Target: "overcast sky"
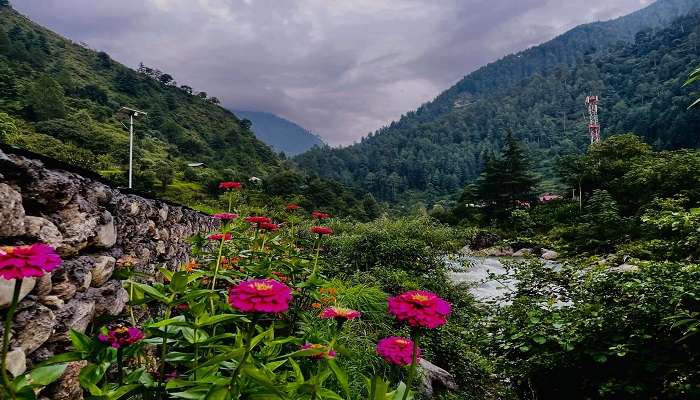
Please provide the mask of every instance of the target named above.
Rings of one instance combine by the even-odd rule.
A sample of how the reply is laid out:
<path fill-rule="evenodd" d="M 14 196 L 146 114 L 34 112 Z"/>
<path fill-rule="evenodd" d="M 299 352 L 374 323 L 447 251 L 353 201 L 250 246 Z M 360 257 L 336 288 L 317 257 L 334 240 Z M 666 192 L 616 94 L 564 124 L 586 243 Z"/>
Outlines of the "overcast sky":
<path fill-rule="evenodd" d="M 225 106 L 235 109 L 271 112 L 287 118 L 321 135 L 331 145 L 349 144 L 431 99 L 473 70 L 505 55 L 545 41 L 579 24 L 621 16 L 650 4 L 653 0 L 139 0 L 11 0 L 14 7 L 36 21 L 77 42 L 85 42 L 92 48 L 106 51 L 115 59 L 131 67 L 141 62 L 172 74 L 177 81 L 220 98 Z"/>

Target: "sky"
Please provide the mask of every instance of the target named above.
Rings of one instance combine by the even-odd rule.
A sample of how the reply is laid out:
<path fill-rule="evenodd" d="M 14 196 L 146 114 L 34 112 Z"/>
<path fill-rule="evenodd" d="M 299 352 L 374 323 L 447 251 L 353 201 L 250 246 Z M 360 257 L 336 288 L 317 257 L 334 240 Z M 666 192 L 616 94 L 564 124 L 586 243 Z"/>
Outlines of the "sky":
<path fill-rule="evenodd" d="M 546 41 L 579 24 L 618 17 L 644 7 L 654 0 L 118 0 L 11 0 L 12 6 L 37 22 L 73 40 L 108 53 L 116 60 L 134 68 L 141 62 L 173 75 L 178 82 L 217 97 L 230 109 L 271 112 L 291 120 L 320 135 L 331 145 L 348 145 L 435 97 L 470 72 L 503 56 Z"/>

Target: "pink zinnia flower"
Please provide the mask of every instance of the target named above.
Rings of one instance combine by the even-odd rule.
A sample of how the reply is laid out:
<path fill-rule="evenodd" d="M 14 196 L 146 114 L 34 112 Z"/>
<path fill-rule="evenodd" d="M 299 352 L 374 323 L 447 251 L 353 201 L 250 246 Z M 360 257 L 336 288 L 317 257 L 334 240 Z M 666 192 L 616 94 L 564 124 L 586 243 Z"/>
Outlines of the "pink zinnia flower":
<path fill-rule="evenodd" d="M 0 276 L 6 280 L 17 279 L 23 279 L 29 277 L 39 277 L 57 268 L 62 263 L 61 259 L 51 246 L 41 243 L 36 243 L 32 245 L 26 246 L 7 247 L 0 249 Z"/>
<path fill-rule="evenodd" d="M 406 321 L 411 327 L 423 327 L 433 329 L 446 323 L 446 317 L 450 314 L 451 308 L 450 304 L 431 292 L 425 291 L 413 290 L 388 299 L 388 312 L 395 316 L 400 321 Z"/>
<path fill-rule="evenodd" d="M 320 344 L 315 344 L 307 343 L 301 346 L 301 350 L 306 350 L 310 349 L 322 351 L 321 353 L 309 356 L 312 359 L 320 360 L 325 358 L 332 359 L 336 357 L 337 353 L 332 349 L 330 349 L 325 346 Z"/>
<path fill-rule="evenodd" d="M 289 307 L 289 302 L 292 300 L 291 289 L 284 284 L 272 279 L 255 279 L 242 282 L 230 289 L 228 300 L 231 306 L 243 312 L 274 313 L 279 313 L 287 311 Z"/>
<path fill-rule="evenodd" d="M 219 184 L 219 188 L 225 190 L 240 189 L 242 186 L 241 182 L 237 182 L 225 181 L 227 182 L 222 182 Z"/>
<path fill-rule="evenodd" d="M 407 338 L 392 336 L 380 340 L 377 345 L 376 348 L 377 353 L 388 363 L 400 366 L 404 366 L 412 364 L 413 351 L 414 343 L 411 339 Z M 420 349 L 418 349 L 417 358 L 420 358 Z"/>
<path fill-rule="evenodd" d="M 309 230 L 313 233 L 321 235 L 329 235 L 333 233 L 333 232 L 332 228 L 324 226 L 314 226 Z"/>
<path fill-rule="evenodd" d="M 262 216 L 250 216 L 245 218 L 245 221 L 252 224 L 256 224 L 258 225 L 262 223 L 272 223 L 272 221 L 270 218 Z"/>
<path fill-rule="evenodd" d="M 216 219 L 218 219 L 224 221 L 230 221 L 239 217 L 239 215 L 234 213 L 218 213 L 211 216 Z"/>
<path fill-rule="evenodd" d="M 312 217 L 317 219 L 322 220 L 330 218 L 332 216 L 329 214 L 318 211 L 313 211 L 311 214 Z"/>
<path fill-rule="evenodd" d="M 338 307 L 330 307 L 325 309 L 321 312 L 320 317 L 326 319 L 337 319 L 352 320 L 360 317 L 361 313 L 358 311 L 346 308 Z"/>
<path fill-rule="evenodd" d="M 297 210 L 301 207 L 298 205 L 293 203 L 286 205 L 286 210 L 290 212 L 292 212 Z"/>
<path fill-rule="evenodd" d="M 98 338 L 101 342 L 109 344 L 114 348 L 118 349 L 123 346 L 129 346 L 139 341 L 144 338 L 144 334 L 140 329 L 133 327 L 127 328 L 123 326 L 118 326 L 108 331 L 107 335 L 99 333 Z"/>
<path fill-rule="evenodd" d="M 267 231 L 273 232 L 279 229 L 280 225 L 269 222 L 263 222 L 258 225 L 259 229 Z"/>
<path fill-rule="evenodd" d="M 215 233 L 217 234 L 212 234 L 207 237 L 210 240 L 216 241 L 225 240 L 229 240 L 233 239 L 231 233 Z"/>

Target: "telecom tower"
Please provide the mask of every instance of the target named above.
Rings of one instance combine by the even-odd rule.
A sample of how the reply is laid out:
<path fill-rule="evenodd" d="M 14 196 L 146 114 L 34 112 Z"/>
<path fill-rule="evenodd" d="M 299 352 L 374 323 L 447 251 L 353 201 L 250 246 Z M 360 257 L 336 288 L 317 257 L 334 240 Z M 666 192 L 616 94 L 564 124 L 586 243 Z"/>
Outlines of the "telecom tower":
<path fill-rule="evenodd" d="M 598 116 L 598 106 L 599 96 L 586 96 L 586 104 L 588 108 L 589 118 L 589 130 L 590 140 L 591 144 L 600 142 L 600 126 Z"/>

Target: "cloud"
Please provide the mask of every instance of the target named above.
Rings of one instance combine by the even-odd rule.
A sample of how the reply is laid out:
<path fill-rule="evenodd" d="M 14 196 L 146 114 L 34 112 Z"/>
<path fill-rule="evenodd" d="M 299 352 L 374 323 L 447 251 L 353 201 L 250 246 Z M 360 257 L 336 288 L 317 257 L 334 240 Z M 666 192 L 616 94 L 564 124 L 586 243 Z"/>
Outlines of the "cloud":
<path fill-rule="evenodd" d="M 647 5 L 652 0 L 438 0 L 122 0 L 118 2 L 83 0 L 16 0 L 14 6 L 34 20 L 68 37 L 109 53 L 117 60 L 135 68 L 140 61 L 172 74 L 180 82 L 218 97 L 229 108 L 272 112 L 288 118 L 321 135 L 332 145 L 349 144 L 431 99 L 465 75 L 482 65 L 510 53 L 547 40 L 579 24 L 623 15 Z"/>

